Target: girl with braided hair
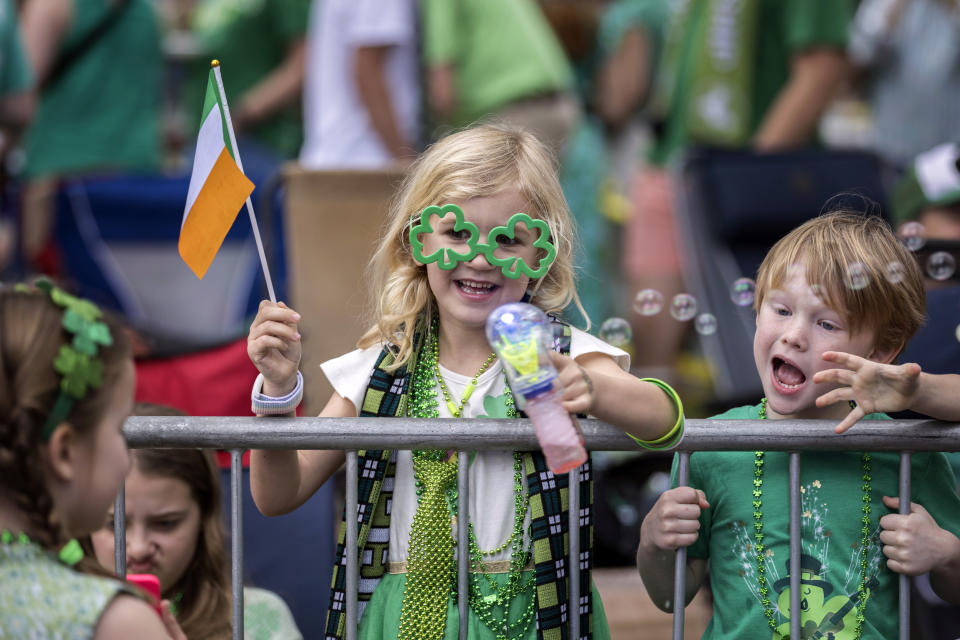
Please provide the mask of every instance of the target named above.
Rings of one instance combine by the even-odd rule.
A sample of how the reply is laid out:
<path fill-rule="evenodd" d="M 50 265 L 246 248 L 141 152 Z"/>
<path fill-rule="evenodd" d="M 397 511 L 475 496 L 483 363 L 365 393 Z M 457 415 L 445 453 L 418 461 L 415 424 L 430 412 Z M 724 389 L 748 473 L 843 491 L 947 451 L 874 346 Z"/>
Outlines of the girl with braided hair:
<path fill-rule="evenodd" d="M 184 638 L 166 607 L 162 620 L 130 585 L 109 577 L 92 562 L 85 564 L 77 539 L 100 527 L 130 467 L 122 426 L 132 407 L 135 375 L 130 349 L 122 331 L 89 302 L 74 297 L 42 281 L 34 291 L 23 286 L 0 289 L 0 639 L 87 638 L 99 640 Z"/>
<path fill-rule="evenodd" d="M 488 315 L 502 304 L 524 300 L 553 315 L 572 303 L 580 309 L 574 278 L 575 229 L 547 148 L 529 132 L 500 125 L 482 125 L 442 138 L 415 162 L 396 199 L 371 262 L 374 319 L 357 350 L 321 365 L 335 391 L 321 416 L 357 416 L 503 418 L 520 416 L 501 364 L 488 343 L 484 328 Z M 460 626 L 467 627 L 469 637 L 484 640 L 566 638 L 568 616 L 579 615 L 584 638 L 610 637 L 602 607 L 592 587 L 592 491 L 589 460 L 579 470 L 577 487 L 569 487 L 567 474 L 553 475 L 540 452 L 480 451 L 469 457 L 470 501 L 461 505 L 456 494 L 457 457 L 446 451 L 360 451 L 362 481 L 358 507 L 360 515 L 360 638 L 454 639 Z M 590 414 L 620 427 L 646 447 L 671 447 L 682 434 L 682 409 L 674 391 L 658 380 L 640 380 L 628 373 L 628 354 L 556 319 L 553 361 L 566 412 Z M 299 315 L 284 305 L 264 302 L 249 331 L 248 352 L 260 372 L 252 398 L 254 412 L 263 415 L 293 413 L 301 390 Z M 251 488 L 258 507 L 269 516 L 298 508 L 344 461 L 343 451 L 269 451 L 252 453 Z M 571 489 L 580 494 L 580 611 L 568 612 L 567 506 Z M 468 529 L 470 562 L 468 619 L 460 621 L 455 600 L 453 521 Z M 325 638 L 344 637 L 344 533 L 341 529 Z"/>

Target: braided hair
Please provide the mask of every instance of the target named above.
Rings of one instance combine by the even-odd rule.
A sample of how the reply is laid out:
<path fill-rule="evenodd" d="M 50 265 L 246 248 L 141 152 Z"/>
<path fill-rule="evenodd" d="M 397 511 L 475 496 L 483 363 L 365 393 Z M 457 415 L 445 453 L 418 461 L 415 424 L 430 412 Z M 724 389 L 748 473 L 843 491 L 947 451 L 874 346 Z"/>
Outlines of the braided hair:
<path fill-rule="evenodd" d="M 63 309 L 55 304 L 46 292 L 8 289 L 0 289 L 0 496 L 20 511 L 29 522 L 31 538 L 44 547 L 55 551 L 64 541 L 63 531 L 53 508 L 53 499 L 47 487 L 47 464 L 44 457 L 45 443 L 42 430 L 60 390 L 61 377 L 52 364 L 62 345 L 70 343 L 71 335 L 62 327 Z M 103 382 L 99 389 L 90 389 L 84 398 L 77 401 L 68 415 L 68 421 L 79 434 L 88 433 L 94 429 L 106 411 L 114 388 L 131 356 L 130 346 L 122 329 L 110 317 L 105 319 L 113 338 L 113 344 L 100 349 L 98 356 L 103 365 Z"/>

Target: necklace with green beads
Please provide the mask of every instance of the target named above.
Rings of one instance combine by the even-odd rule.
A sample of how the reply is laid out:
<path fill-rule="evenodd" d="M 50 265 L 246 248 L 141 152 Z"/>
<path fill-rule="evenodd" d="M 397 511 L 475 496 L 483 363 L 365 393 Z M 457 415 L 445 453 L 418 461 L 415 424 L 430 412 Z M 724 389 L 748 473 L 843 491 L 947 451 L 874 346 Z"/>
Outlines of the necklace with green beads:
<path fill-rule="evenodd" d="M 513 600 L 520 594 L 532 589 L 535 583 L 535 576 L 523 578 L 524 568 L 530 558 L 530 552 L 524 549 L 524 520 L 529 507 L 529 498 L 523 486 L 522 456 L 521 452 L 513 452 L 514 498 L 514 519 L 512 531 L 503 543 L 490 550 L 480 549 L 473 524 L 467 519 L 470 566 L 468 602 L 475 614 L 496 636 L 498 640 L 508 640 L 522 637 L 535 615 L 535 599 L 531 597 L 526 610 L 514 622 L 510 624 L 510 610 Z M 431 418 L 439 417 L 439 397 L 441 393 L 453 417 L 461 417 L 478 379 L 494 361 L 495 353 L 487 359 L 468 385 L 458 406 L 454 404 L 439 369 L 438 338 L 438 323 L 435 319 L 416 362 L 410 388 L 408 416 Z M 509 547 L 511 551 L 508 578 L 502 585 L 485 571 L 484 557 L 496 555 Z M 457 518 L 459 509 L 458 493 L 455 485 L 446 490 L 448 508 L 452 518 Z M 448 460 L 447 453 L 439 450 L 413 451 L 414 460 L 423 458 L 435 461 Z M 505 398 L 507 418 L 519 417 L 508 384 Z M 419 504 L 427 480 L 415 471 L 414 476 Z M 456 562 L 451 565 L 451 584 L 455 586 Z M 448 464 L 457 466 L 457 457 L 451 457 Z M 502 616 L 495 615 L 495 607 L 502 607 Z M 481 583 L 487 584 L 488 595 L 483 594 Z M 456 599 L 456 588 L 452 587 L 452 594 Z"/>
<path fill-rule="evenodd" d="M 863 453 L 861 457 L 862 479 L 861 535 L 859 549 L 860 578 L 858 588 L 855 640 L 860 640 L 865 620 L 864 611 L 869 594 L 867 590 L 867 554 L 870 530 L 871 496 L 871 458 L 869 453 Z M 755 541 L 754 548 L 761 601 L 770 628 L 776 633 L 777 625 L 769 597 L 763 555 L 765 549 L 763 527 L 762 495 L 764 462 L 764 451 L 755 451 L 754 467 L 753 494 Z M 767 397 L 762 397 L 758 417 L 763 420 L 767 419 Z"/>

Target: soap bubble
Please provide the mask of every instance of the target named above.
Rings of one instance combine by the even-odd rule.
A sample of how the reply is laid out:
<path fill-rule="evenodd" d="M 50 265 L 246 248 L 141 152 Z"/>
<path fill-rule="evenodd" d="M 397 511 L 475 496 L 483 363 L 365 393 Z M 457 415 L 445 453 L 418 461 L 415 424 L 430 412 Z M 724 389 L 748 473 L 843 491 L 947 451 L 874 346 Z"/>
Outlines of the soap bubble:
<path fill-rule="evenodd" d="M 898 228 L 897 233 L 906 247 L 911 251 L 917 251 L 925 245 L 926 241 L 926 231 L 924 227 L 921 223 L 915 221 L 911 221 L 903 224 Z"/>
<path fill-rule="evenodd" d="M 688 321 L 696 316 L 698 306 L 695 298 L 691 294 L 682 293 L 676 295 L 672 301 L 670 311 L 672 317 L 679 321 Z"/>
<path fill-rule="evenodd" d="M 652 289 L 643 289 L 637 293 L 632 306 L 634 311 L 643 316 L 652 316 L 658 314 L 662 310 L 664 301 L 663 296 L 659 291 Z"/>
<path fill-rule="evenodd" d="M 695 319 L 695 328 L 698 333 L 705 336 L 714 334 L 717 329 L 717 320 L 715 316 L 709 313 L 702 313 Z"/>
<path fill-rule="evenodd" d="M 956 263 L 954 258 L 949 252 L 939 251 L 930 255 L 926 262 L 926 273 L 933 279 L 939 281 L 943 281 L 952 277 L 956 269 Z"/>
<path fill-rule="evenodd" d="M 893 261 L 886 264 L 885 271 L 886 279 L 893 284 L 897 284 L 903 281 L 906 276 L 906 269 L 902 263 L 898 261 Z"/>
<path fill-rule="evenodd" d="M 958 342 L 960 342 L 960 325 L 958 325 L 955 331 L 956 339 L 957 337 Z"/>
<path fill-rule="evenodd" d="M 848 288 L 855 290 L 859 290 L 868 286 L 870 282 L 870 277 L 868 269 L 863 263 L 857 262 L 853 262 L 848 265 L 846 273 L 845 282 Z"/>
<path fill-rule="evenodd" d="M 748 307 L 754 303 L 756 284 L 752 279 L 744 277 L 736 280 L 731 287 L 731 299 L 737 306 Z"/>
<path fill-rule="evenodd" d="M 630 325 L 625 319 L 617 317 L 613 317 L 604 321 L 600 326 L 598 333 L 599 338 L 613 346 L 621 348 L 629 344 L 632 338 L 632 330 Z"/>

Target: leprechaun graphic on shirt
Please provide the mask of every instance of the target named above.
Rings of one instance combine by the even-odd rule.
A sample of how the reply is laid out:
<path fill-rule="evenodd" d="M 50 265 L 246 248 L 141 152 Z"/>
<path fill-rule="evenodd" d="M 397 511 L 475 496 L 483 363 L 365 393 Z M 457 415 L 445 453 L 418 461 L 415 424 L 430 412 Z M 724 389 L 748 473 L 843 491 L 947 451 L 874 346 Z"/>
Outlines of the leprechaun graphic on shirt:
<path fill-rule="evenodd" d="M 801 640 L 854 640 L 856 636 L 858 605 L 860 598 L 861 573 L 860 569 L 861 545 L 858 541 L 845 548 L 831 544 L 834 535 L 825 523 L 830 508 L 820 496 L 821 481 L 815 480 L 800 489 L 802 497 L 800 579 Z M 780 558 L 771 547 L 762 552 L 768 595 L 777 630 L 771 634 L 773 640 L 789 637 L 791 616 L 790 557 Z M 736 554 L 740 560 L 738 572 L 757 601 L 763 608 L 763 595 L 758 577 L 756 551 L 754 545 L 754 525 L 740 521 L 732 524 L 737 542 Z M 875 526 L 867 535 L 866 572 L 863 576 L 865 598 L 869 599 L 870 591 L 876 586 L 882 555 L 879 539 L 879 527 Z M 844 575 L 829 575 L 831 553 L 849 557 Z"/>

